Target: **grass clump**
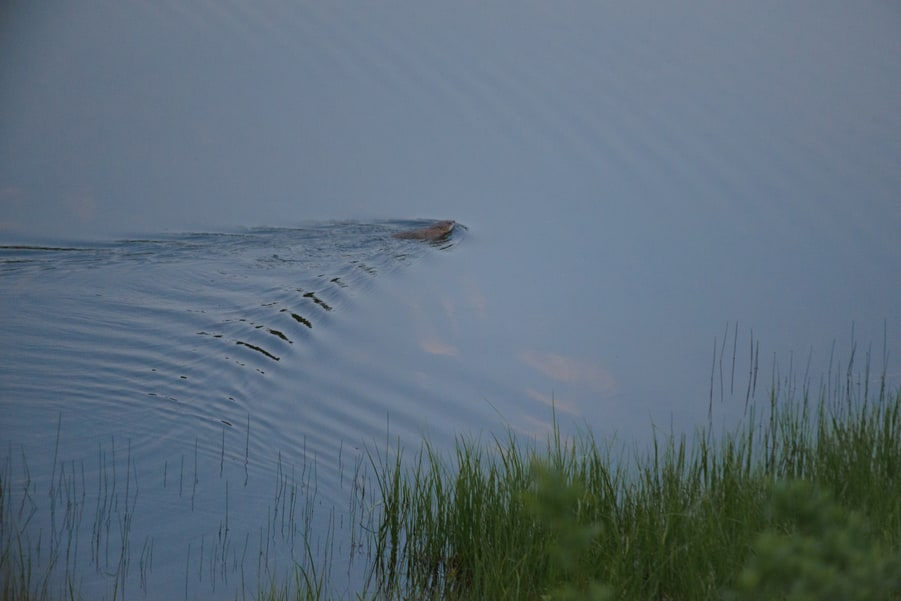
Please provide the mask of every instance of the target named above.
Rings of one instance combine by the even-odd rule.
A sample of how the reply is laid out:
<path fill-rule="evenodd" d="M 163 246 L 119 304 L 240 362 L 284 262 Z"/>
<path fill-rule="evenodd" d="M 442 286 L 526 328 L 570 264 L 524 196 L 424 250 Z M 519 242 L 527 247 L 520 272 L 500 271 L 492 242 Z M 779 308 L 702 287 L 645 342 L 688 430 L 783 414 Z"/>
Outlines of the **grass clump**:
<path fill-rule="evenodd" d="M 649 600 L 778 599 L 901 599 L 901 391 L 872 403 L 817 404 L 778 402 L 772 394 L 770 414 L 758 424 L 752 416 L 740 431 L 716 439 L 704 430 L 690 442 L 684 437 L 658 440 L 645 455 L 615 456 L 589 435 L 563 442 L 556 426 L 546 445 L 523 444 L 513 436 L 486 445 L 460 438 L 455 456 L 443 459 L 426 444 L 410 468 L 399 457 L 375 457 L 384 511 L 376 537 L 374 574 L 381 597 L 428 599 L 645 599 Z"/>

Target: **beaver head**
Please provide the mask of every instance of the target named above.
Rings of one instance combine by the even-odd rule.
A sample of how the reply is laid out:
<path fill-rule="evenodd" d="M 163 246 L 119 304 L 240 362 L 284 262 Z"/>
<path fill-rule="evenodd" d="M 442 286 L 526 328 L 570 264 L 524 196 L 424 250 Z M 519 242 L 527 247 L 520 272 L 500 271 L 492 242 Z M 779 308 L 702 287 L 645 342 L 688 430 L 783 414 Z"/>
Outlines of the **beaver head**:
<path fill-rule="evenodd" d="M 393 238 L 404 239 L 409 239 L 433 241 L 441 240 L 449 235 L 454 229 L 456 222 L 452 220 L 444 220 L 436 222 L 428 227 L 405 231 L 393 234 Z"/>

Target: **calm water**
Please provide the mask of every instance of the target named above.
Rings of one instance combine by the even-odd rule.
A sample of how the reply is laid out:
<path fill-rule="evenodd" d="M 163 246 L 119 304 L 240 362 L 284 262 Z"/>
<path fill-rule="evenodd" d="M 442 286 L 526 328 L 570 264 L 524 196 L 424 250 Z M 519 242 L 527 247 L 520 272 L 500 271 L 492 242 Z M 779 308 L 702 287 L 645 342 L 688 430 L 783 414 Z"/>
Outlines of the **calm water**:
<path fill-rule="evenodd" d="M 773 381 L 818 387 L 844 380 L 852 356 L 854 385 L 876 384 L 884 364 L 890 384 L 901 384 L 897 340 L 901 330 L 901 65 L 901 11 L 889 2 L 756 2 L 665 7 L 651 2 L 403 4 L 375 7 L 274 1 L 261 4 L 104 3 L 63 8 L 12 2 L 0 24 L 0 435 L 4 492 L 41 565 L 57 561 L 51 587 L 62 588 L 67 573 L 96 598 L 223 598 L 313 560 L 333 566 L 326 578 L 338 592 L 357 590 L 366 574 L 362 529 L 375 502 L 366 452 L 428 439 L 444 450 L 461 434 L 488 438 L 509 428 L 527 437 L 547 434 L 553 403 L 566 433 L 587 430 L 641 447 L 657 427 L 688 433 L 712 420 L 729 428 L 742 418 L 750 379 L 760 402 Z M 453 236 L 439 245 L 391 238 L 392 233 L 427 223 L 427 218 L 458 220 Z"/>

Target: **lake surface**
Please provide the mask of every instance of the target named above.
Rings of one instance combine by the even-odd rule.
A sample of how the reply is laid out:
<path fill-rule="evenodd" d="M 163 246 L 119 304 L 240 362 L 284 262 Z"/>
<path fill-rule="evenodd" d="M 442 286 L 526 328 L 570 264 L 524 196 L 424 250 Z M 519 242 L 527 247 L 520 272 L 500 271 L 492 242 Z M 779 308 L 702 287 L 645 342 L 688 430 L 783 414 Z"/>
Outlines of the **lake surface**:
<path fill-rule="evenodd" d="M 0 466 L 8 515 L 32 543 L 35 563 L 58 565 L 48 586 L 59 591 L 71 577 L 93 598 L 221 598 L 288 575 L 294 564 L 333 566 L 325 577 L 336 592 L 352 594 L 365 582 L 366 523 L 377 504 L 368 457 L 403 446 L 411 456 L 424 438 L 448 451 L 458 436 L 546 436 L 555 413 L 566 435 L 583 431 L 639 450 L 659 430 L 690 434 L 699 427 L 732 428 L 751 403 L 766 403 L 771 385 L 832 389 L 849 381 L 857 387 L 901 384 L 897 340 L 901 332 L 901 37 L 901 11 L 889 2 L 697 3 L 678 7 L 646 2 L 404 4 L 370 7 L 347 3 L 99 3 L 75 8 L 11 3 L 0 27 Z M 439 244 L 391 237 L 435 219 L 457 219 L 458 228 Z"/>

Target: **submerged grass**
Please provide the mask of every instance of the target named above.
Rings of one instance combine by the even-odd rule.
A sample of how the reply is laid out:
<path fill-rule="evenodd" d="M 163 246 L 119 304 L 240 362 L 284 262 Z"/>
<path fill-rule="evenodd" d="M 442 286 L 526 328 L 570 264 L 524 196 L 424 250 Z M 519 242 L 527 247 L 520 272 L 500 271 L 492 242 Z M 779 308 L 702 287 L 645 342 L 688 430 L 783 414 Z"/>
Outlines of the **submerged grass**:
<path fill-rule="evenodd" d="M 193 476 L 183 454 L 180 474 L 172 478 L 163 464 L 161 488 L 139 487 L 130 442 L 124 458 L 112 439 L 109 447 L 98 443 L 96 478 L 87 478 L 84 461 L 59 461 L 59 424 L 49 483 L 49 503 L 33 477 L 24 452 L 14 454 L 11 448 L 0 464 L 0 600 L 53 601 L 91 599 L 159 598 L 161 586 L 166 587 L 165 598 L 182 598 L 287 599 L 323 599 L 335 557 L 335 532 L 349 532 L 351 548 L 357 549 L 360 495 L 362 455 L 354 460 L 349 481 L 355 492 L 346 513 L 332 506 L 324 522 L 314 508 L 322 503 L 318 500 L 315 459 L 296 468 L 283 462 L 280 454 L 274 467 L 275 487 L 262 495 L 269 500 L 255 506 L 264 509 L 265 521 L 258 529 L 230 526 L 229 482 L 248 482 L 247 457 L 237 457 L 226 473 L 224 436 L 218 467 L 207 461 L 203 469 L 199 468 L 198 441 L 194 441 Z M 131 529 L 137 506 L 163 502 L 170 511 L 194 512 L 195 498 L 204 508 L 195 518 L 210 529 L 199 527 L 157 549 L 157 555 L 185 557 L 181 573 L 176 559 L 158 570 L 153 584 L 154 531 L 136 543 Z M 224 492 L 224 504 L 206 504 L 215 494 L 198 495 L 198 485 L 203 478 L 207 490 Z M 143 533 L 157 523 L 147 518 Z"/>
<path fill-rule="evenodd" d="M 556 422 L 547 441 L 539 443 L 512 435 L 486 442 L 459 437 L 454 454 L 442 455 L 426 442 L 411 458 L 398 446 L 369 454 L 379 494 L 368 525 L 371 573 L 360 599 L 627 600 L 901 599 L 901 390 L 889 394 L 882 386 L 876 398 L 847 393 L 810 400 L 806 392 L 799 400 L 781 399 L 774 385 L 762 417 L 750 410 L 743 425 L 733 433 L 716 436 L 709 427 L 692 437 L 669 435 L 656 439 L 647 450 L 627 452 L 599 442 L 589 432 L 572 439 L 564 438 Z M 30 548 L 15 525 L 30 520 L 34 499 L 11 496 L 8 464 L 0 476 L 0 600 L 54 598 L 45 575 L 32 569 L 32 557 L 40 557 L 41 549 Z M 281 574 L 256 588 L 255 598 L 271 601 L 328 598 L 329 565 L 320 563 L 304 539 L 304 564 L 293 563 L 295 574 Z M 64 599 L 83 599 L 74 576 L 68 569 Z M 62 560 L 67 545 L 56 543 L 49 564 Z M 355 508 L 364 506 L 364 491 L 355 488 Z"/>

